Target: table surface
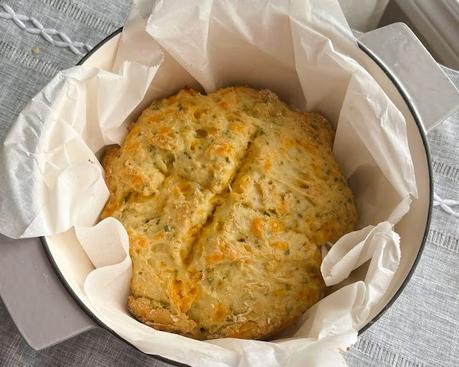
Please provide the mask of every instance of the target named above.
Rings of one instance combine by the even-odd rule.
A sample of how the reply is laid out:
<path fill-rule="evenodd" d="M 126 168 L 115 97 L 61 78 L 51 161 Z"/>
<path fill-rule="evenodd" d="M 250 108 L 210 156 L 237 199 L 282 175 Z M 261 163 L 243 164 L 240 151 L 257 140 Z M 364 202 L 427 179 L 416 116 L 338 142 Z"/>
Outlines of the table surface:
<path fill-rule="evenodd" d="M 437 204 L 434 208 L 431 227 L 424 252 L 411 280 L 401 295 L 387 312 L 359 338 L 358 342 L 344 356 L 350 366 L 397 366 L 408 367 L 439 366 L 457 366 L 459 362 L 459 165 L 459 113 L 456 113 L 429 134 L 428 139 L 431 151 Z M 58 71 L 75 65 L 82 56 L 90 48 L 123 24 L 130 7 L 130 2 L 126 0 L 95 1 L 83 0 L 1 0 L 0 5 L 0 141 L 26 104 Z M 0 366 L 170 366 L 140 352 L 101 328 L 92 330 L 53 347 L 37 352 L 30 348 L 20 335 L 0 299 Z M 459 73 L 445 68 L 447 74 L 459 87 Z M 43 26 L 48 35 L 36 34 Z"/>

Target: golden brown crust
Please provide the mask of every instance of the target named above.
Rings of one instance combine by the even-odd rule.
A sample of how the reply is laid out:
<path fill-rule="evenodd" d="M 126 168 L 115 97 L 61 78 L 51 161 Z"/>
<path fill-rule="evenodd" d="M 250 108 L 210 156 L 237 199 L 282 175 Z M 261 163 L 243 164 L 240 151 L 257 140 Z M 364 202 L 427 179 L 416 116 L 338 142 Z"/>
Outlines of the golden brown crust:
<path fill-rule="evenodd" d="M 121 148 L 109 148 L 104 157 L 103 164 L 110 197 L 101 217 L 114 216 L 124 224 L 129 234 L 132 265 L 131 292 L 128 302 L 129 311 L 141 321 L 157 329 L 173 332 L 199 339 L 227 337 L 265 339 L 290 324 L 322 297 L 324 286 L 320 273 L 321 256 L 319 246 L 352 230 L 356 221 L 356 211 L 352 194 L 331 152 L 333 132 L 328 122 L 319 114 L 292 111 L 271 92 L 243 87 L 222 89 L 206 96 L 192 90 L 182 90 L 177 95 L 153 103 L 132 126 Z"/>

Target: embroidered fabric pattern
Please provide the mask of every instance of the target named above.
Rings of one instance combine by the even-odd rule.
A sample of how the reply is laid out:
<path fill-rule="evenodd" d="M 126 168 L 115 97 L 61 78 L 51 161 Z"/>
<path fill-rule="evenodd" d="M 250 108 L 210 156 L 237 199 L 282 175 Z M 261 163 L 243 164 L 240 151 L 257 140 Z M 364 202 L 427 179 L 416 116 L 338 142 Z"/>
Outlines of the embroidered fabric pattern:
<path fill-rule="evenodd" d="M 459 212 L 455 211 L 453 207 L 459 206 L 459 201 L 448 199 L 442 199 L 438 194 L 434 193 L 434 197 L 433 206 L 435 207 L 439 206 L 442 210 L 449 214 L 459 218 Z"/>
<path fill-rule="evenodd" d="M 54 46 L 68 48 L 76 55 L 82 55 L 91 50 L 92 46 L 81 42 L 74 42 L 64 33 L 52 28 L 45 28 L 36 18 L 18 14 L 7 4 L 0 4 L 3 9 L 0 13 L 0 18 L 4 19 L 11 20 L 21 29 L 29 33 L 39 35 Z"/>

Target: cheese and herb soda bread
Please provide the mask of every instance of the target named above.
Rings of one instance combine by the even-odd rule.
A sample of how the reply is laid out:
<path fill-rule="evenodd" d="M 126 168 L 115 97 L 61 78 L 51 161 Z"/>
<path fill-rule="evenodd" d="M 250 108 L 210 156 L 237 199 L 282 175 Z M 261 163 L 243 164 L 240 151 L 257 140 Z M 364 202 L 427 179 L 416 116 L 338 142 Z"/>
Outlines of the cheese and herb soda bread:
<path fill-rule="evenodd" d="M 323 295 L 324 285 L 320 272 L 321 257 L 320 245 L 334 241 L 354 228 L 357 216 L 353 196 L 332 154 L 333 131 L 328 122 L 319 114 L 293 111 L 269 90 L 257 90 L 245 87 L 230 87 L 205 95 L 189 89 L 182 90 L 174 96 L 154 102 L 131 127 L 122 147 L 110 147 L 104 156 L 103 164 L 110 197 L 101 217 L 113 216 L 122 222 L 129 234 L 132 274 L 128 309 L 137 319 L 155 328 L 199 339 L 227 337 L 265 339 L 293 322 Z"/>

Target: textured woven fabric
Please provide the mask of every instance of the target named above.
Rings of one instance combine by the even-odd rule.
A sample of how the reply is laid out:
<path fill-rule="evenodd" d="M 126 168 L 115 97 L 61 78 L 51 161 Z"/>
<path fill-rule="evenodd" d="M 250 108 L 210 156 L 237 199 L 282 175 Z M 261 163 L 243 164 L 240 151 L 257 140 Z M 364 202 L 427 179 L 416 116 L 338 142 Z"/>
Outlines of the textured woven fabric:
<path fill-rule="evenodd" d="M 370 328 L 361 336 L 358 342 L 345 356 L 349 366 L 399 366 L 403 367 L 444 366 L 458 366 L 459 357 L 459 219 L 436 206 L 433 213 L 431 228 L 422 258 L 409 284 L 391 308 Z M 0 19 L 0 139 L 30 98 L 39 90 L 60 70 L 74 65 L 81 57 L 68 47 L 54 45 L 42 36 L 26 31 L 6 16 Z M 0 300 L 0 366 L 170 366 L 140 352 L 103 329 L 93 330 L 53 347 L 37 352 L 31 349 L 21 337 Z M 93 46 L 117 28 L 122 25 L 131 4 L 126 0 L 95 1 L 85 0 L 0 0 L 0 14 L 3 10 L 2 5 L 7 4 L 18 14 L 33 18 L 45 27 L 65 34 L 71 42 L 79 42 Z M 459 200 L 459 113 L 455 114 L 430 134 L 428 138 L 431 151 L 436 193 L 443 199 Z M 459 87 L 459 73 L 447 70 L 451 77 Z M 35 28 L 34 23 L 26 22 L 26 27 Z"/>

